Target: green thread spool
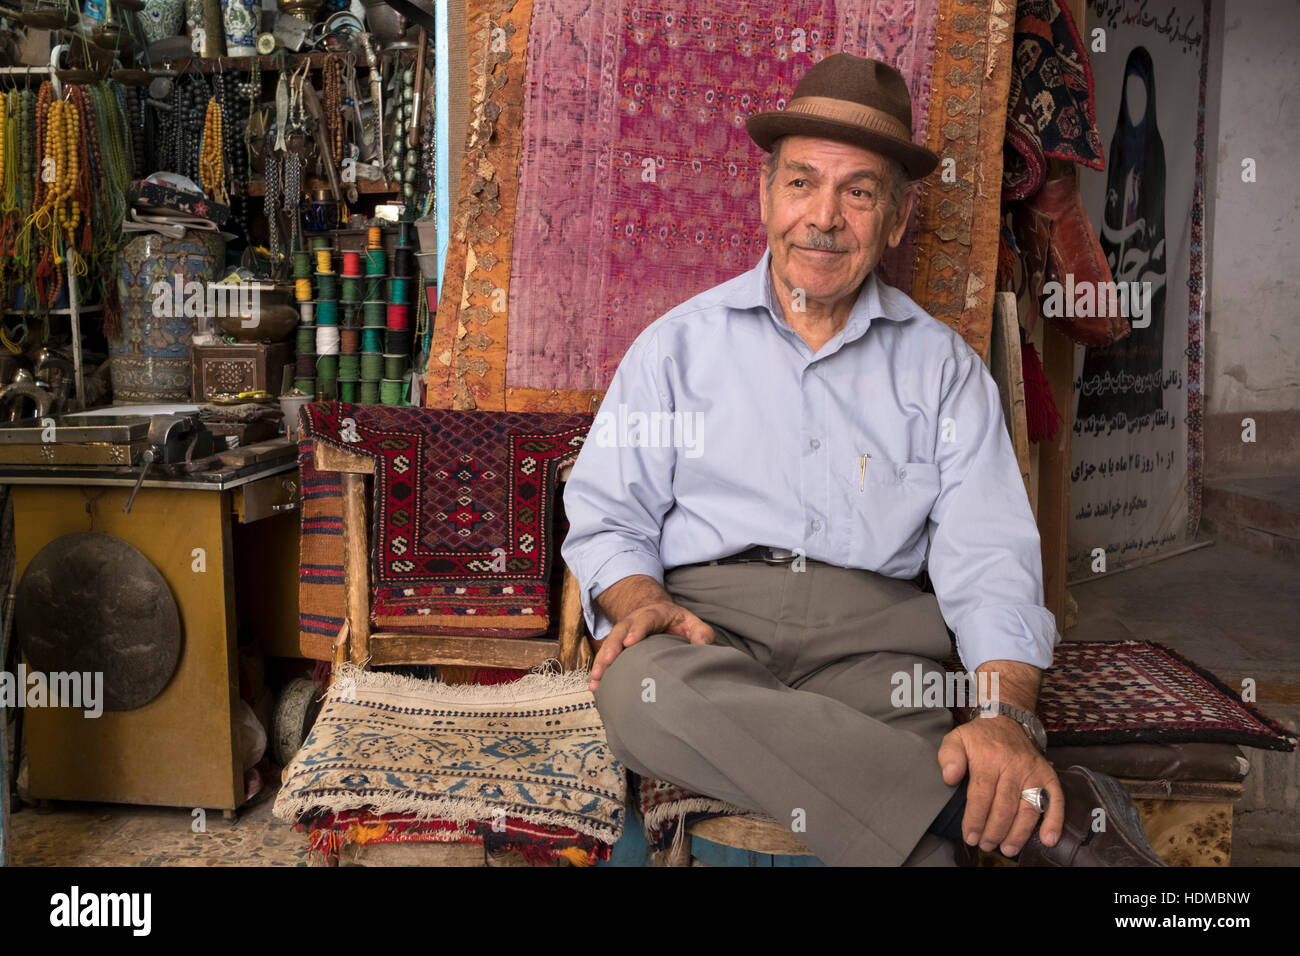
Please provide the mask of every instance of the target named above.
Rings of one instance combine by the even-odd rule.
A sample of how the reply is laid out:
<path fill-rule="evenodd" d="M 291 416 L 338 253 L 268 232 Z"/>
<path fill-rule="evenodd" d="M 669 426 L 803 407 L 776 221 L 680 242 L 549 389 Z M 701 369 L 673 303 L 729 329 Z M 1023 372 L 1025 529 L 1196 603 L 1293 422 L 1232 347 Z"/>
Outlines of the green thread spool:
<path fill-rule="evenodd" d="M 297 391 L 307 395 L 314 395 L 316 390 L 316 381 L 314 378 L 300 377 L 294 378 L 294 386 Z"/>
<path fill-rule="evenodd" d="M 356 354 L 342 354 L 338 356 L 338 376 L 341 381 L 357 380 L 359 372 L 359 362 L 360 356 Z"/>
<path fill-rule="evenodd" d="M 316 366 L 318 380 L 331 379 L 338 379 L 338 355 L 318 355 Z"/>
<path fill-rule="evenodd" d="M 328 236 L 320 236 L 312 239 L 312 249 L 315 250 L 330 249 L 330 240 Z"/>
<path fill-rule="evenodd" d="M 312 271 L 312 262 L 310 252 L 304 250 L 294 252 L 294 278 L 310 278 Z"/>
<path fill-rule="evenodd" d="M 344 277 L 342 281 L 342 300 L 346 302 L 357 302 L 361 300 L 362 279 L 350 277 Z"/>
<path fill-rule="evenodd" d="M 389 280 L 389 302 L 396 304 L 406 304 L 410 302 L 410 284 L 411 280 L 407 279 L 394 278 Z"/>
<path fill-rule="evenodd" d="M 408 367 L 408 357 L 403 354 L 392 355 L 386 353 L 383 357 L 384 363 L 384 379 L 401 379 L 405 374 Z"/>
<path fill-rule="evenodd" d="M 306 353 L 314 351 L 316 338 L 314 325 L 302 326 L 301 324 L 297 329 L 296 348 L 296 352 L 301 353 Z"/>
<path fill-rule="evenodd" d="M 369 328 L 362 329 L 362 335 L 360 351 L 363 353 L 382 353 L 382 328 Z"/>
<path fill-rule="evenodd" d="M 405 379 L 386 379 L 380 383 L 380 402 L 385 405 L 397 405 L 402 404 L 402 397 L 405 384 Z"/>
<path fill-rule="evenodd" d="M 319 401 L 332 401 L 337 399 L 337 380 L 331 379 L 317 378 L 317 395 Z"/>
<path fill-rule="evenodd" d="M 337 278 L 335 274 L 331 273 L 323 273 L 317 272 L 315 275 L 316 280 L 317 300 L 332 300 L 337 298 Z"/>
<path fill-rule="evenodd" d="M 379 403 L 379 393 L 380 383 L 377 381 L 367 381 L 363 380 L 360 384 L 359 393 L 359 400 L 361 404 L 372 405 Z"/>
<path fill-rule="evenodd" d="M 347 403 L 355 403 L 357 399 L 357 382 L 344 379 L 339 379 L 339 396 L 341 401 Z"/>
<path fill-rule="evenodd" d="M 378 275 L 382 276 L 386 269 L 386 260 L 384 251 L 381 249 L 372 249 L 367 250 L 366 261 L 366 274 L 372 276 Z"/>
<path fill-rule="evenodd" d="M 377 382 L 383 378 L 383 355 L 373 352 L 363 352 L 360 356 L 360 380 L 365 381 Z"/>
<path fill-rule="evenodd" d="M 386 313 L 387 303 L 381 300 L 364 302 L 364 327 L 371 328 L 383 327 L 386 323 Z"/>
<path fill-rule="evenodd" d="M 316 303 L 316 324 L 323 326 L 332 326 L 338 324 L 338 305 L 337 301 L 327 300 L 321 300 Z"/>

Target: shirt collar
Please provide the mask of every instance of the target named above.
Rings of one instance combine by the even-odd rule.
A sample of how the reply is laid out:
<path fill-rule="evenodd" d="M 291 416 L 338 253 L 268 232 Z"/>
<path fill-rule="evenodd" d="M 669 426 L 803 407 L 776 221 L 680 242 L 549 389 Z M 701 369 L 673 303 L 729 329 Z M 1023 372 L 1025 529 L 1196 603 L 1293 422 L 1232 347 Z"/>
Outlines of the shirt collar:
<path fill-rule="evenodd" d="M 756 309 L 765 308 L 780 327 L 793 332 L 782 317 L 779 305 L 773 293 L 769 274 L 771 253 L 768 247 L 754 268 L 744 275 L 736 296 L 728 305 L 738 309 Z M 912 317 L 907 313 L 891 314 L 886 313 L 881 298 L 881 280 L 872 272 L 865 280 L 843 331 L 853 334 L 861 327 L 864 332 L 872 320 L 881 319 L 899 321 Z"/>

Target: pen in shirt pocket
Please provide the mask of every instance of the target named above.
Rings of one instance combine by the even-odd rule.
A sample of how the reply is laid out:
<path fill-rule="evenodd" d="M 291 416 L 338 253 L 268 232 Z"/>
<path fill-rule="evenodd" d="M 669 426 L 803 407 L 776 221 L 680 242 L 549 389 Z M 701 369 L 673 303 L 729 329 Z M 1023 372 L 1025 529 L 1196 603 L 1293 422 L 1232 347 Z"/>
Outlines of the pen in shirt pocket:
<path fill-rule="evenodd" d="M 860 492 L 865 491 L 865 475 L 867 463 L 867 460 L 871 457 L 869 453 L 863 453 L 860 459 Z"/>

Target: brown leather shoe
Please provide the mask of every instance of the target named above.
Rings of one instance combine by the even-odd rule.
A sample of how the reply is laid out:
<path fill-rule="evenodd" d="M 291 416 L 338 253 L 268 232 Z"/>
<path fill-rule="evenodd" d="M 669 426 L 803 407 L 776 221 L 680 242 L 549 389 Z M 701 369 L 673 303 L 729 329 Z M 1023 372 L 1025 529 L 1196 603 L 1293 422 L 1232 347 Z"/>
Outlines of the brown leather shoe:
<path fill-rule="evenodd" d="M 1020 866 L 1079 867 L 1159 867 L 1168 865 L 1155 852 L 1146 837 L 1137 807 L 1119 782 L 1112 777 L 1076 765 L 1058 773 L 1065 800 L 1065 819 L 1062 834 L 1055 847 L 1047 847 L 1039 839 L 1037 828 L 1017 859 Z M 1093 829 L 1094 812 L 1099 806 L 1105 811 L 1105 831 L 1098 832 Z"/>

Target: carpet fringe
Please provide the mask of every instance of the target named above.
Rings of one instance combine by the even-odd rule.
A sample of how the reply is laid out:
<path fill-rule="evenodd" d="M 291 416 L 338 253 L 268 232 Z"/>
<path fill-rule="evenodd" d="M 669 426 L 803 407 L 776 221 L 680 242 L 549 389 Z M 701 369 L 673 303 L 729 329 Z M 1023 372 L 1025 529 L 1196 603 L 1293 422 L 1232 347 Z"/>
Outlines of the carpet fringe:
<path fill-rule="evenodd" d="M 461 704 L 493 706 L 501 704 L 525 703 L 563 695 L 584 693 L 589 697 L 590 673 L 580 670 L 561 672 L 557 661 L 547 661 L 517 681 L 494 685 L 450 684 L 403 675 L 362 669 L 351 663 L 345 663 L 335 676 L 330 689 L 330 700 L 348 702 L 342 695 L 349 684 L 357 692 L 373 689 L 399 693 L 436 694 L 439 700 Z"/>

